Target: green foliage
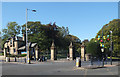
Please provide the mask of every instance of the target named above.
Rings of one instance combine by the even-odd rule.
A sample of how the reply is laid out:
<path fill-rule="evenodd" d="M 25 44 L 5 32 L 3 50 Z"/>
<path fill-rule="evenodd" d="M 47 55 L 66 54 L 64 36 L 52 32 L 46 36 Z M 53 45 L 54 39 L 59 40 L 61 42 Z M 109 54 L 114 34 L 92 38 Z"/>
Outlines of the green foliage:
<path fill-rule="evenodd" d="M 75 36 L 71 35 L 69 35 L 69 31 L 67 26 L 66 28 L 62 26 L 62 27 L 57 26 L 55 23 L 51 24 L 51 23 L 49 24 L 45 24 L 47 25 L 43 24 L 39 23 L 41 22 L 28 22 L 28 29 L 29 27 L 28 34 L 28 39 L 30 42 L 34 42 L 38 43 L 40 51 L 44 51 L 49 50 L 50 52 L 50 49 L 53 39 L 58 50 L 65 49 L 65 50 L 69 48 L 68 47 L 70 43 L 70 41 L 77 42 L 75 41 L 80 39 Z M 24 25 L 26 24 L 22 25 L 22 33 L 25 33 L 25 29 L 26 25 Z"/>
<path fill-rule="evenodd" d="M 80 46 L 77 50 L 78 53 L 81 54 L 81 48 Z"/>
<path fill-rule="evenodd" d="M 4 54 L 5 53 L 0 53 L 0 56 L 3 56 Z"/>
<path fill-rule="evenodd" d="M 1 41 L 2 45 L 2 49 L 3 48 L 3 44 L 8 38 L 13 36 L 21 34 L 20 33 L 20 31 L 21 27 L 15 22 L 11 22 L 7 24 L 7 28 L 6 29 L 2 29 L 2 43 Z"/>
<path fill-rule="evenodd" d="M 33 42 L 37 43 L 39 47 L 39 51 L 43 52 L 46 51 L 50 51 L 50 49 L 53 39 L 55 43 L 55 45 L 57 48 L 57 50 L 68 50 L 71 40 L 74 44 L 75 50 L 80 47 L 81 40 L 77 37 L 73 35 L 71 35 L 70 36 L 68 27 L 62 27 L 64 26 L 60 27 L 55 24 L 56 23 L 50 24 L 52 23 L 48 24 L 41 24 L 41 22 L 37 22 L 39 21 L 35 22 L 27 22 L 27 26 L 28 30 L 27 28 L 28 36 L 28 42 Z M 15 35 L 15 36 L 20 34 L 20 30 L 21 31 L 23 32 L 21 33 L 24 34 L 26 33 L 26 24 L 22 25 L 22 30 L 20 28 L 20 26 L 15 22 L 10 22 L 9 24 L 8 22 L 7 28 L 2 30 L 3 34 L 2 38 L 3 42 L 2 44 L 10 37 Z"/>
<path fill-rule="evenodd" d="M 112 40 L 114 45 L 113 55 L 115 56 L 120 54 L 120 39 L 119 41 L 120 37 L 120 19 L 115 19 L 111 21 L 107 24 L 103 26 L 103 35 L 105 36 L 110 35 L 111 35 L 110 33 L 110 29 L 112 31 L 112 39 L 110 39 L 110 41 L 108 41 L 104 40 L 104 45 L 107 50 L 105 51 L 109 54 L 110 43 L 111 41 Z M 98 36 L 99 34 L 102 38 L 102 28 L 97 34 L 95 38 L 95 39 L 99 37 Z M 111 37 L 111 36 L 110 36 L 110 37 Z"/>
<path fill-rule="evenodd" d="M 19 55 L 7 54 L 7 57 L 24 57 L 28 55 L 26 54 L 19 54 Z"/>
<path fill-rule="evenodd" d="M 86 53 L 89 53 L 93 56 L 100 57 L 102 55 L 101 52 L 100 46 L 98 42 L 90 41 L 86 46 Z"/>

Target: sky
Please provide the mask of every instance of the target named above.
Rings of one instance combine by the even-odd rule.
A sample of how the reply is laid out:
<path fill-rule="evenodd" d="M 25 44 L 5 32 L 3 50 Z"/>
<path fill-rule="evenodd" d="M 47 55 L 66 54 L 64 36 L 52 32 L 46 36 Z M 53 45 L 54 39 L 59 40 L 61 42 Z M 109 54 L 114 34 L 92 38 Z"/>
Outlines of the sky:
<path fill-rule="evenodd" d="M 4 27 L 5 29 L 8 22 L 16 22 L 20 25 L 21 25 L 25 24 L 26 20 L 26 8 L 31 9 L 36 9 L 37 12 L 35 13 L 29 10 L 28 13 L 28 21 L 39 21 L 43 24 L 47 24 L 51 22 L 54 23 L 55 21 L 57 25 L 63 27 L 61 26 L 67 27 L 69 28 L 70 34 L 74 35 L 80 38 L 80 40 L 89 39 L 90 41 L 90 39 L 95 37 L 97 33 L 102 27 L 104 25 L 108 23 L 114 19 L 118 19 L 118 2 L 2 2 L 2 30 Z"/>

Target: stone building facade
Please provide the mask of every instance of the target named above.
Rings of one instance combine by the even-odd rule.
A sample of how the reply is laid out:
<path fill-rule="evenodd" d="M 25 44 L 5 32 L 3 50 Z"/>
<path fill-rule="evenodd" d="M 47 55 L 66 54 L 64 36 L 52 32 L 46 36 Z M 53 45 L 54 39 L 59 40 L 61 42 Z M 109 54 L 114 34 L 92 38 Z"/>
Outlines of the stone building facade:
<path fill-rule="evenodd" d="M 8 38 L 8 40 L 6 40 L 6 42 L 4 44 L 4 56 L 7 56 L 5 54 L 8 53 L 8 54 L 12 54 L 17 55 L 21 53 L 22 52 L 18 52 L 18 50 L 21 46 L 25 45 L 25 41 L 24 36 L 22 37 L 15 36 Z"/>
<path fill-rule="evenodd" d="M 6 40 L 5 44 L 4 42 L 4 50 L 3 48 L 4 53 L 4 57 L 6 57 L 6 54 L 10 54 L 15 55 L 21 54 L 22 52 L 26 52 L 26 47 L 25 36 L 23 33 L 23 37 L 15 36 L 8 38 L 8 40 Z M 35 55 L 33 56 L 37 55 L 39 54 L 35 54 L 36 50 L 37 49 L 39 49 L 35 47 L 39 47 L 37 45 L 37 43 L 27 43 L 30 45 L 29 49 L 30 47 L 30 52 L 32 56 Z M 38 52 L 37 51 L 37 53 L 38 53 Z"/>

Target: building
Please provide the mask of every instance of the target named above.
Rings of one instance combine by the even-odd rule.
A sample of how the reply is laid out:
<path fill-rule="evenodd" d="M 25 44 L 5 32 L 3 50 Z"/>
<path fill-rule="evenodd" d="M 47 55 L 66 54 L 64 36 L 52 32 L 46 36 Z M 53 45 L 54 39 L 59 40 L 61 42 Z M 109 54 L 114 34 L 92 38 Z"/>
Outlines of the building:
<path fill-rule="evenodd" d="M 18 55 L 18 54 L 21 54 L 22 52 L 26 52 L 26 41 L 25 41 L 25 35 L 23 34 L 23 37 L 15 36 L 8 38 L 8 40 L 6 40 L 6 42 L 4 43 L 4 55 L 6 57 L 6 54 Z M 34 56 L 35 57 L 36 54 L 35 54 L 36 51 L 34 50 L 39 49 L 37 47 L 39 47 L 37 46 L 37 43 L 28 43 L 29 44 L 29 51 L 30 51 L 31 56 Z M 37 55 L 39 55 L 37 54 Z M 38 51 L 38 50 L 37 51 Z M 37 52 L 38 53 L 38 52 Z"/>

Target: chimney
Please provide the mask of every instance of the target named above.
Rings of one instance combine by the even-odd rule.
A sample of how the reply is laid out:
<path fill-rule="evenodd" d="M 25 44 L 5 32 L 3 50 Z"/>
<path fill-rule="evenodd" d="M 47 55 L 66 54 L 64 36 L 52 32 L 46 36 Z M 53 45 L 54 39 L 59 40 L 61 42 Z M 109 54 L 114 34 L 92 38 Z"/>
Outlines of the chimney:
<path fill-rule="evenodd" d="M 25 34 L 23 34 L 22 40 L 25 41 Z"/>

